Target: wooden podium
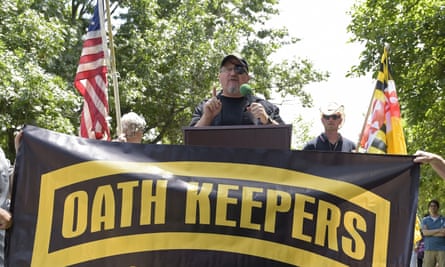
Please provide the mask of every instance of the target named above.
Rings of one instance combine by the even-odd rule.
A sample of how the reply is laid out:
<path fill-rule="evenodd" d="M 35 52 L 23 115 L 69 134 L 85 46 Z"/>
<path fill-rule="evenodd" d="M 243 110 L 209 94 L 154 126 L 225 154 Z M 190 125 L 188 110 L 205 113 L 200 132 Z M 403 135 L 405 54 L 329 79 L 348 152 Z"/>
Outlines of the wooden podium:
<path fill-rule="evenodd" d="M 292 125 L 287 124 L 285 125 L 247 125 L 225 126 L 186 127 L 182 127 L 185 146 L 186 145 L 193 145 L 217 147 L 229 147 L 252 148 L 257 148 L 280 149 L 290 150 L 292 131 Z"/>

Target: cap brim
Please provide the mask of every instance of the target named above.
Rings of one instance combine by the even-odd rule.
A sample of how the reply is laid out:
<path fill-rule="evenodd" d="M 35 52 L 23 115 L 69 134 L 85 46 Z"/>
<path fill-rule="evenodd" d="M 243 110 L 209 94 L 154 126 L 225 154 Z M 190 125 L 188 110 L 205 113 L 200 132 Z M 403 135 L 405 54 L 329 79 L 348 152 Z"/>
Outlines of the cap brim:
<path fill-rule="evenodd" d="M 222 61 L 220 65 L 220 67 L 224 66 L 227 61 L 231 59 L 235 59 L 236 60 L 248 70 L 248 65 L 245 59 L 242 58 L 233 54 L 231 54 L 226 56 L 225 56 Z"/>

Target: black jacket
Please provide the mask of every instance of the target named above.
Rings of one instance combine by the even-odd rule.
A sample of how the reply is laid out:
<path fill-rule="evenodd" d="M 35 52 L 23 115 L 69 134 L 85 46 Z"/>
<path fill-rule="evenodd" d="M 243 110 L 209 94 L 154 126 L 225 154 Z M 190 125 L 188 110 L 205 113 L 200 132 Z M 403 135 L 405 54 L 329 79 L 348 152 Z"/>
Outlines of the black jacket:
<path fill-rule="evenodd" d="M 346 138 L 345 138 L 340 135 L 339 139 L 336 144 L 331 144 L 328 139 L 324 133 L 323 133 L 318 136 L 310 141 L 304 146 L 303 150 L 307 150 L 328 151 L 347 152 L 351 152 L 356 149 L 356 145 L 350 140 Z"/>
<path fill-rule="evenodd" d="M 284 124 L 284 123 L 279 114 L 279 108 L 275 105 L 264 99 L 254 96 L 235 98 L 231 98 L 225 97 L 220 93 L 216 96 L 222 103 L 222 109 L 220 113 L 214 119 L 211 124 L 212 126 L 221 125 L 248 125 L 261 124 L 257 119 L 253 118 L 252 114 L 246 110 L 247 106 L 251 103 L 260 103 L 264 108 L 267 114 L 274 120 L 280 124 Z M 195 109 L 193 115 L 190 126 L 194 126 L 199 120 L 203 114 L 204 104 L 206 103 L 207 99 L 201 102 Z"/>

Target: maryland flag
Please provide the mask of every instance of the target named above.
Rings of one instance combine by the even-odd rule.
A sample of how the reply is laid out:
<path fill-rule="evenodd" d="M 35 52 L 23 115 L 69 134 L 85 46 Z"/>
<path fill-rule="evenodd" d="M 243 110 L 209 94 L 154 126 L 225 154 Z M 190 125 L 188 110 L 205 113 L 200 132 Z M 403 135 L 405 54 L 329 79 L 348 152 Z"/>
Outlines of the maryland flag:
<path fill-rule="evenodd" d="M 404 134 L 401 124 L 400 108 L 396 91 L 395 83 L 392 78 L 387 48 L 385 47 L 381 60 L 376 86 L 371 104 L 368 112 L 366 124 L 362 132 L 359 146 L 359 150 L 363 152 L 383 154 L 407 154 Z"/>
<path fill-rule="evenodd" d="M 405 139 L 401 123 L 400 108 L 396 91 L 395 83 L 392 78 L 390 65 L 388 55 L 388 48 L 385 46 L 381 61 L 376 86 L 373 97 L 367 117 L 367 121 L 361 136 L 359 147 L 360 152 L 384 154 L 407 154 Z M 414 236 L 414 244 L 422 238 L 421 233 L 421 228 L 419 218 L 417 218 L 415 223 Z"/>

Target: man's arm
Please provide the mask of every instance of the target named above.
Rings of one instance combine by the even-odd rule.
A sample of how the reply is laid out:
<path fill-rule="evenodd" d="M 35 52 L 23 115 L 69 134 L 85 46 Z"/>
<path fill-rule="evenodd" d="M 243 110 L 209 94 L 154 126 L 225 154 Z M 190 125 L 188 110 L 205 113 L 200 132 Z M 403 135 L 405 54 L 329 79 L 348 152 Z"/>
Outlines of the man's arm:
<path fill-rule="evenodd" d="M 279 108 L 275 105 L 263 99 L 259 98 L 257 98 L 257 102 L 253 102 L 247 109 L 252 113 L 254 117 L 258 118 L 263 125 L 276 125 L 285 124 L 279 114 Z"/>
<path fill-rule="evenodd" d="M 198 127 L 203 126 L 210 126 L 214 118 L 220 113 L 222 109 L 222 105 L 221 101 L 217 98 L 216 87 L 214 87 L 212 93 L 212 98 L 200 104 L 195 110 L 190 126 Z"/>
<path fill-rule="evenodd" d="M 441 228 L 437 229 L 432 229 L 430 230 L 426 229 L 422 229 L 422 232 L 424 236 L 437 236 L 441 237 L 445 236 L 445 230 L 444 228 Z"/>
<path fill-rule="evenodd" d="M 207 126 L 211 125 L 211 123 L 213 119 L 209 116 L 208 116 L 204 113 L 201 117 L 193 126 L 196 127 Z"/>

